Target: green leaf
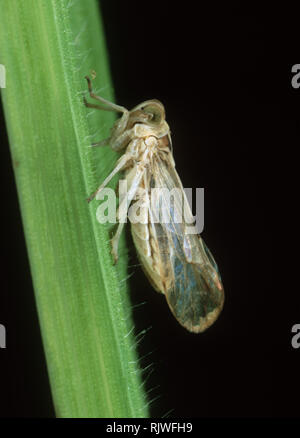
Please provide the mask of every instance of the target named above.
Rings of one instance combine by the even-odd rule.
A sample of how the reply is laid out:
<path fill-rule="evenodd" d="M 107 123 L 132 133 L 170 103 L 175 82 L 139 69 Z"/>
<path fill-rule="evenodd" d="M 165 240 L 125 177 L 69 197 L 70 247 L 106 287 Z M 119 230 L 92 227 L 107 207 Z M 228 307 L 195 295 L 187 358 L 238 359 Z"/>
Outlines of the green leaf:
<path fill-rule="evenodd" d="M 2 94 L 13 162 L 41 329 L 53 397 L 57 415 L 61 417 L 144 417 L 149 414 L 134 346 L 136 342 L 126 281 L 127 271 L 126 248 L 122 239 L 119 252 L 120 257 L 117 267 L 113 266 L 109 242 L 110 236 L 108 227 L 99 224 L 96 219 L 97 200 L 88 205 L 85 198 L 95 190 L 112 169 L 117 156 L 108 148 L 90 149 L 90 143 L 108 137 L 115 116 L 110 112 L 91 110 L 84 107 L 82 96 L 88 91 L 84 76 L 95 70 L 98 74 L 92 85 L 104 97 L 113 101 L 113 96 L 102 25 L 95 0 L 48 0 L 0 0 L 0 62 L 6 68 L 6 89 L 2 89 Z"/>

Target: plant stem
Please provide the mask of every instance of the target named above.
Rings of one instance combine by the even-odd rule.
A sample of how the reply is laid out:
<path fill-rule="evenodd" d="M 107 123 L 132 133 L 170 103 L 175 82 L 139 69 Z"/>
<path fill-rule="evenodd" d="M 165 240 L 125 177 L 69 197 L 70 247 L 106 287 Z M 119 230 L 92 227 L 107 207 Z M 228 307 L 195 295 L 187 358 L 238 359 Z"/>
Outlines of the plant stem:
<path fill-rule="evenodd" d="M 120 245 L 118 267 L 113 266 L 110 251 L 108 227 L 99 224 L 96 219 L 97 200 L 87 204 L 85 200 L 108 174 L 117 156 L 108 148 L 89 148 L 91 143 L 107 137 L 114 120 L 113 113 L 88 110 L 83 104 L 82 97 L 87 88 L 84 76 L 95 70 L 97 74 L 94 84 L 104 98 L 113 99 L 102 25 L 95 0 L 73 0 L 0 0 L 0 63 L 6 67 L 6 89 L 2 89 L 2 94 L 13 162 L 41 329 L 53 397 L 57 415 L 61 417 L 146 417 L 148 412 L 135 350 L 134 330 L 126 281 L 127 261 L 124 239 Z"/>

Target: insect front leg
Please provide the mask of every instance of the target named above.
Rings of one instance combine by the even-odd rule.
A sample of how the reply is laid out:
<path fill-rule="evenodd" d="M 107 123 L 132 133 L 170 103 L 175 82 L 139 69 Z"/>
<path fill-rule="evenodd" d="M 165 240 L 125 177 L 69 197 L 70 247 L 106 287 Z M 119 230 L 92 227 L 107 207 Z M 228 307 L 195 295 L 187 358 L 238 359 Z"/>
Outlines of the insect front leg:
<path fill-rule="evenodd" d="M 109 111 L 121 112 L 122 114 L 121 118 L 115 123 L 113 130 L 112 137 L 116 138 L 125 131 L 129 118 L 129 111 L 125 107 L 117 105 L 97 95 L 93 92 L 91 80 L 87 75 L 85 80 L 87 80 L 90 97 L 100 102 L 104 105 L 100 105 L 87 102 L 86 98 L 83 96 L 84 103 L 86 107 L 100 110 Z M 101 146 L 110 143 L 110 138 L 96 143 L 93 143 L 92 146 Z"/>
<path fill-rule="evenodd" d="M 98 101 L 107 106 L 88 104 L 88 106 L 93 105 L 90 107 L 94 108 L 101 109 L 109 111 L 114 111 L 119 112 L 126 113 L 129 111 L 124 107 L 120 106 L 109 101 L 98 95 L 94 94 L 92 87 L 91 79 L 87 76 L 84 78 L 87 80 L 90 97 Z"/>
<path fill-rule="evenodd" d="M 119 223 L 117 230 L 115 234 L 111 240 L 111 248 L 112 246 L 111 252 L 114 259 L 114 264 L 116 264 L 118 259 L 118 246 L 120 237 L 125 223 L 128 210 L 129 206 L 131 202 L 134 198 L 139 187 L 142 178 L 145 171 L 144 163 L 140 163 L 136 169 L 136 173 L 132 180 L 131 185 L 126 196 L 122 200 L 118 208 L 117 215 Z"/>

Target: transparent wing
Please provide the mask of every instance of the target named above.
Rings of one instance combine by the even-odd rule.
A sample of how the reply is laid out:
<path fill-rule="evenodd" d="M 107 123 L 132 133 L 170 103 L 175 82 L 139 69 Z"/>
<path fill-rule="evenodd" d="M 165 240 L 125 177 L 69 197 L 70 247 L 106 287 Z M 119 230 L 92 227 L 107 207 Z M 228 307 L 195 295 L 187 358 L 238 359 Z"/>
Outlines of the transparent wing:
<path fill-rule="evenodd" d="M 155 217 L 159 209 L 168 217 L 168 221 L 161 221 L 152 225 L 155 229 L 155 234 L 161 253 L 168 255 L 169 270 L 171 278 L 168 283 L 172 286 L 164 291 L 169 306 L 176 319 L 189 331 L 197 333 L 205 330 L 214 323 L 222 309 L 224 300 L 224 292 L 219 272 L 216 263 L 201 237 L 196 234 L 187 234 L 186 217 L 193 217 L 190 208 L 186 203 L 185 219 L 183 213 L 183 200 L 185 196 L 180 179 L 175 169 L 172 165 L 158 159 L 153 163 L 151 188 L 162 188 L 155 196 L 155 200 L 151 207 Z M 170 197 L 165 189 L 172 192 L 173 196 L 170 203 Z"/>

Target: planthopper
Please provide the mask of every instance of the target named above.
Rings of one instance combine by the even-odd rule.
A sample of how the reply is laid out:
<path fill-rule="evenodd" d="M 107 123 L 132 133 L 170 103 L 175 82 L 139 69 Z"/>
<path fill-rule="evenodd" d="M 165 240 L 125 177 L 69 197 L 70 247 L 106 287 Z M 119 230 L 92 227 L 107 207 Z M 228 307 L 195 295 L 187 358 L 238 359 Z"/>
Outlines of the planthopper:
<path fill-rule="evenodd" d="M 94 193 L 88 198 L 89 202 L 100 194 L 103 189 L 117 172 L 123 171 L 127 190 L 125 195 L 120 198 L 117 214 L 118 227 L 111 241 L 112 255 L 116 264 L 118 258 L 118 242 L 127 217 L 130 219 L 132 235 L 139 259 L 146 275 L 155 289 L 165 295 L 168 304 L 174 316 L 181 325 L 191 332 L 199 333 L 204 331 L 215 322 L 222 309 L 224 301 L 224 292 L 217 264 L 203 240 L 191 225 L 193 216 L 180 179 L 175 168 L 169 127 L 165 119 L 165 110 L 163 104 L 155 99 L 146 101 L 129 110 L 94 94 L 90 78 L 86 76 L 90 97 L 101 103 L 95 105 L 84 100 L 86 107 L 119 112 L 121 116 L 114 124 L 109 139 L 94 144 L 95 146 L 107 144 L 114 150 L 122 153 L 113 170 Z"/>

